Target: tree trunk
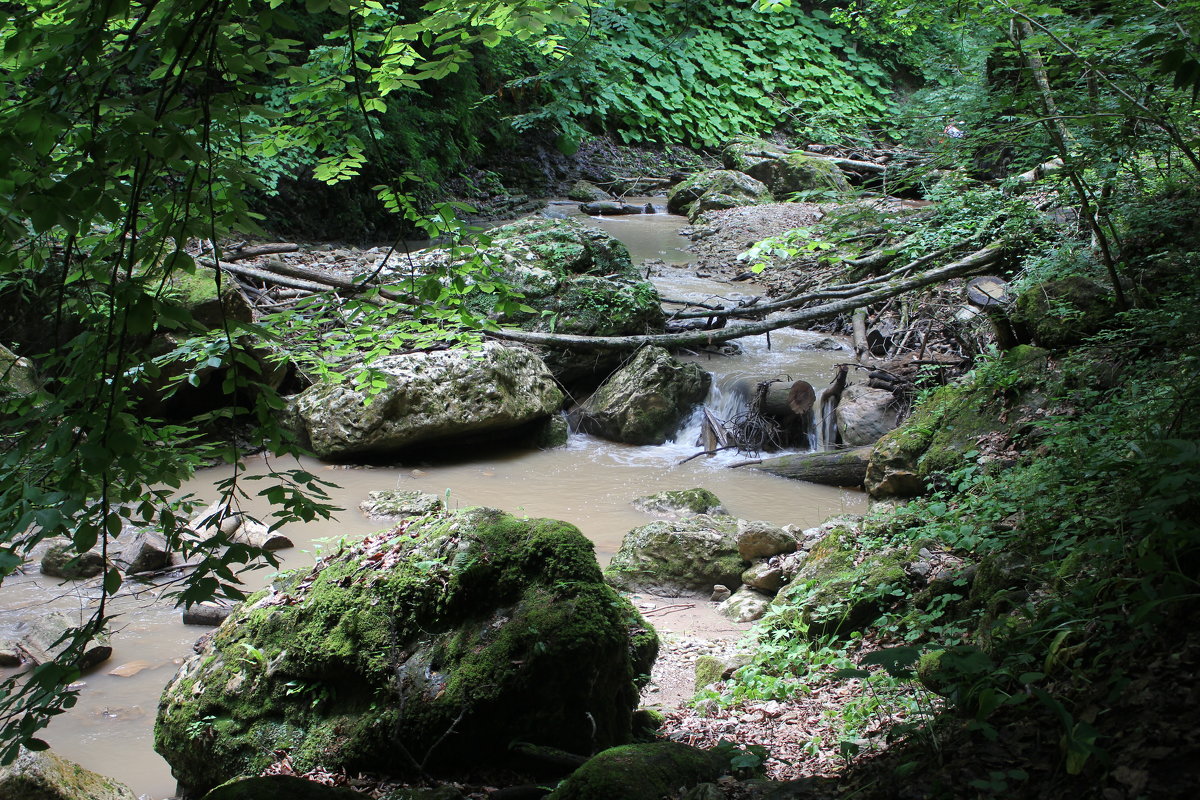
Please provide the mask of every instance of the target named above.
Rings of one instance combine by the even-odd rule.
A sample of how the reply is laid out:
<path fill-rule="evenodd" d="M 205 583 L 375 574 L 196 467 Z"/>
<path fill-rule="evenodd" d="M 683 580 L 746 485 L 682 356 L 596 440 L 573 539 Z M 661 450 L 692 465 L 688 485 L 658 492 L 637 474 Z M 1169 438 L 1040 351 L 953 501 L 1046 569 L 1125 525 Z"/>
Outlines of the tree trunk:
<path fill-rule="evenodd" d="M 262 255 L 298 252 L 300 248 L 298 244 L 292 243 L 272 243 L 263 245 L 239 247 L 227 252 L 222 252 L 225 261 L 232 262 L 255 257 Z"/>
<path fill-rule="evenodd" d="M 848 450 L 807 453 L 782 456 L 764 460 L 757 464 L 751 465 L 754 469 L 782 477 L 826 485 L 843 487 L 862 486 L 872 446 L 864 446 Z"/>
<path fill-rule="evenodd" d="M 1003 249 L 999 244 L 988 246 L 952 263 L 907 278 L 895 276 L 873 289 L 866 289 L 853 296 L 779 315 L 770 319 L 728 326 L 719 330 L 680 333 L 619 336 L 591 336 L 534 332 L 505 329 L 487 331 L 487 335 L 500 339 L 582 352 L 607 352 L 632 350 L 648 344 L 671 348 L 712 345 L 748 336 L 759 335 L 785 327 L 805 325 L 825 319 L 923 287 L 970 274 L 994 265 L 1001 257 Z M 821 297 L 820 293 L 814 293 L 810 298 Z M 796 302 L 802 302 L 804 298 L 796 298 Z"/>

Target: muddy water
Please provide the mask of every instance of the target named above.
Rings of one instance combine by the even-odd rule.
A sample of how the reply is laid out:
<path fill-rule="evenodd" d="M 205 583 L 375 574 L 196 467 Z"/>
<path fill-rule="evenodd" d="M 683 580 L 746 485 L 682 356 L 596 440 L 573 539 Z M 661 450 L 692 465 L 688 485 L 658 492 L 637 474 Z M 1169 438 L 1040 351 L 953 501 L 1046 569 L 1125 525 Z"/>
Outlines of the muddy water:
<path fill-rule="evenodd" d="M 550 451 L 505 450 L 438 453 L 426 461 L 371 468 L 335 467 L 311 461 L 301 465 L 339 486 L 331 491 L 333 503 L 343 508 L 334 521 L 287 528 L 296 548 L 282 552 L 284 569 L 310 565 L 316 552 L 343 537 L 375 531 L 381 526 L 364 518 L 355 508 L 368 492 L 381 489 L 417 489 L 445 496 L 451 507 L 486 505 L 529 516 L 559 518 L 576 524 L 595 544 L 601 561 L 607 561 L 627 531 L 649 520 L 628 505 L 635 497 L 663 490 L 704 487 L 716 493 L 735 516 L 784 524 L 815 525 L 831 514 L 861 510 L 865 502 L 859 493 L 793 482 L 726 466 L 747 456 L 730 453 L 678 463 L 697 452 L 695 420 L 663 447 L 632 447 L 574 435 L 566 447 Z M 203 629 L 181 626 L 178 612 L 161 596 L 170 587 L 152 587 L 117 598 L 113 658 L 86 676 L 77 706 L 53 722 L 44 737 L 57 753 L 130 785 L 137 793 L 156 800 L 171 796 L 175 787 L 167 766 L 152 750 L 152 727 L 158 696 Z M 757 380 L 782 375 L 823 385 L 844 353 L 819 349 L 825 336 L 789 331 L 740 342 L 745 355 L 730 357 L 702 355 L 690 356 L 716 375 L 710 405 L 721 415 L 736 413 L 736 382 L 743 377 Z M 0 596 L 0 629 L 52 606 L 76 610 L 87 607 L 96 593 L 94 584 L 56 585 L 35 575 L 8 580 Z M 676 232 L 686 221 L 666 214 L 594 221 L 629 243 L 638 262 L 651 258 L 678 265 L 688 260 Z M 699 298 L 721 293 L 727 297 L 747 291 L 698 280 L 684 268 L 656 267 L 654 278 L 666 296 Z M 225 475 L 211 470 L 186 487 L 204 500 L 215 499 L 213 484 Z M 271 572 L 264 570 L 244 576 L 249 589 L 265 585 Z M 247 464 L 252 473 L 268 469 L 261 457 Z M 265 511 L 251 503 L 244 510 Z"/>

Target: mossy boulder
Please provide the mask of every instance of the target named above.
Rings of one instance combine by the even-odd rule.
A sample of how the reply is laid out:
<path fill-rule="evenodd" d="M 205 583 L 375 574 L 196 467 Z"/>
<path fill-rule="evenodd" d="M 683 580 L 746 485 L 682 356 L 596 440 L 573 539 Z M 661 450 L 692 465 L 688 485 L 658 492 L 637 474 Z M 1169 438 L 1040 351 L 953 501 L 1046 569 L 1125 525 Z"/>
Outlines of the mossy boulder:
<path fill-rule="evenodd" d="M 747 562 L 797 551 L 798 547 L 797 539 L 783 529 L 770 523 L 763 521 L 738 520 L 737 545 L 740 556 Z"/>
<path fill-rule="evenodd" d="M 928 543 L 918 542 L 902 547 L 890 547 L 879 550 L 862 550 L 857 543 L 857 528 L 852 525 L 834 527 L 825 537 L 813 544 L 803 565 L 792 581 L 776 595 L 773 604 L 781 613 L 795 614 L 799 625 L 805 628 L 810 636 L 830 634 L 841 635 L 864 628 L 876 619 L 886 606 L 910 592 L 912 584 L 904 566 L 916 560 L 919 549 Z"/>
<path fill-rule="evenodd" d="M 657 333 L 663 331 L 664 321 L 660 298 L 653 284 L 641 279 L 625 245 L 604 231 L 574 220 L 530 218 L 488 231 L 491 241 L 483 253 L 498 270 L 497 277 L 524 295 L 519 303 L 500 307 L 495 292 L 475 292 L 467 302 L 474 311 L 531 331 L 601 336 Z M 581 355 L 557 348 L 545 350 L 544 359 L 556 378 L 568 384 L 591 381 L 618 366 L 620 356 Z"/>
<path fill-rule="evenodd" d="M 695 364 L 678 361 L 663 348 L 651 346 L 642 348 L 631 360 L 608 378 L 593 395 L 574 412 L 577 428 L 582 431 L 614 441 L 639 445 L 662 444 L 674 435 L 684 419 L 694 406 L 705 398 L 711 384 L 711 375 Z"/>
<path fill-rule="evenodd" d="M 383 490 L 370 492 L 359 508 L 367 517 L 373 519 L 394 520 L 440 513 L 443 509 L 443 501 L 438 495 L 412 490 Z"/>
<path fill-rule="evenodd" d="M 33 365 L 28 359 L 20 357 L 4 346 L 0 345 L 0 399 L 7 395 L 29 396 L 38 390 L 39 385 Z"/>
<path fill-rule="evenodd" d="M 105 560 L 99 552 L 91 551 L 80 553 L 70 541 L 51 545 L 43 555 L 40 566 L 42 573 L 48 576 L 71 580 L 75 580 L 93 577 L 102 573 L 105 568 Z"/>
<path fill-rule="evenodd" d="M 963 455 L 975 448 L 982 437 L 999 432 L 1011 438 L 1044 401 L 1044 386 L 1049 375 L 1048 352 L 1039 348 L 1020 345 L 1009 351 L 993 368 L 989 377 L 943 387 L 922 403 L 902 425 L 879 439 L 872 450 L 864 482 L 866 490 L 874 498 L 918 496 L 938 476 L 964 465 Z"/>
<path fill-rule="evenodd" d="M 384 383 L 373 396 L 347 382 L 326 381 L 308 388 L 294 399 L 294 420 L 319 458 L 336 459 L 385 455 L 418 445 L 467 437 L 496 438 L 557 413 L 564 397 L 542 359 L 529 350 L 488 342 L 478 348 L 397 355 L 380 358 L 371 365 Z"/>
<path fill-rule="evenodd" d="M 711 170 L 696 174 L 672 188 L 668 196 L 668 212 L 675 214 L 686 214 L 694 223 L 703 212 L 773 202 L 774 198 L 762 182 L 742 172 L 731 170 Z"/>
<path fill-rule="evenodd" d="M 777 197 L 811 190 L 845 193 L 850 191 L 850 185 L 841 170 L 829 160 L 817 158 L 791 150 L 761 139 L 743 137 L 731 141 L 722 148 L 723 163 L 727 170 L 740 171 L 760 181 Z"/>
<path fill-rule="evenodd" d="M 1012 315 L 1013 321 L 1024 328 L 1036 344 L 1054 350 L 1068 348 L 1079 344 L 1088 337 L 1102 330 L 1116 312 L 1115 300 L 1111 291 L 1093 280 L 1080 276 L 1071 276 L 1035 284 L 1018 295 Z"/>
<path fill-rule="evenodd" d="M 126 786 L 47 751 L 33 752 L 22 749 L 13 763 L 0 768 L 0 800 L 136 800 L 135 794 Z"/>
<path fill-rule="evenodd" d="M 585 180 L 577 180 L 570 188 L 567 193 L 567 198 L 573 200 L 584 203 L 609 201 L 612 200 L 612 195 L 608 192 L 594 184 Z"/>
<path fill-rule="evenodd" d="M 636 509 L 651 514 L 668 518 L 683 518 L 700 515 L 722 515 L 726 513 L 720 499 L 709 490 L 702 488 L 667 491 L 637 498 L 631 502 Z"/>
<path fill-rule="evenodd" d="M 290 572 L 237 608 L 199 652 L 185 663 L 162 695 L 155 731 L 155 747 L 189 791 L 204 791 L 235 776 L 259 773 L 283 749 L 299 771 L 317 767 L 412 775 L 423 771 L 441 775 L 505 765 L 514 739 L 584 753 L 630 741 L 639 677 L 649 672 L 657 651 L 657 637 L 631 605 L 602 581 L 591 543 L 572 525 L 548 519 L 518 519 L 493 509 L 473 508 L 445 517 L 418 519 L 401 530 L 375 535 L 323 558 L 313 569 Z"/>
<path fill-rule="evenodd" d="M 234 280 L 229 275 L 222 275 L 219 284 L 217 272 L 213 269 L 198 268 L 190 273 L 178 269 L 172 273 L 166 292 L 168 298 L 184 308 L 204 329 L 214 329 L 223 327 L 227 321 L 249 323 L 253 321 L 254 316 L 251 304 Z"/>
<path fill-rule="evenodd" d="M 263 776 L 238 778 L 223 784 L 203 796 L 202 800 L 362 800 L 368 796 L 350 789 L 325 785 L 299 777 L 284 775 Z"/>
<path fill-rule="evenodd" d="M 668 596 L 708 596 L 715 585 L 723 585 L 733 589 L 740 585 L 745 563 L 738 553 L 736 537 L 737 525 L 733 518 L 701 515 L 682 520 L 653 522 L 630 531 L 605 570 L 605 577 L 613 585 L 625 591 L 647 591 Z"/>
<path fill-rule="evenodd" d="M 713 751 L 705 751 L 675 742 L 664 741 L 621 746 L 604 751 L 591 758 L 548 796 L 547 800 L 658 800 L 675 795 L 680 789 L 715 779 L 729 770 L 729 760 Z"/>
<path fill-rule="evenodd" d="M 533 311 L 514 308 L 498 309 L 496 295 L 485 291 L 471 295 L 472 309 L 526 329 L 586 335 L 621 335 L 661 331 L 663 322 L 660 300 L 652 284 L 640 280 L 626 247 L 610 234 L 574 220 L 530 218 L 489 231 L 491 240 L 484 252 L 499 270 L 498 277 L 523 294 L 521 303 Z"/>

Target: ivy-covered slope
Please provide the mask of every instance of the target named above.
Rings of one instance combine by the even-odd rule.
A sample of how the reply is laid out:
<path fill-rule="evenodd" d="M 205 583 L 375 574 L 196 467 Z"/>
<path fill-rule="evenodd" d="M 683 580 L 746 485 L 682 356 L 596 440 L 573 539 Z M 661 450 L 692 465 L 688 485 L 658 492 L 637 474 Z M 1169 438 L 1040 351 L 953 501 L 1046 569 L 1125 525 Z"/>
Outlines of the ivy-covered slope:
<path fill-rule="evenodd" d="M 857 50 L 854 38 L 821 11 L 788 6 L 767 12 L 744 0 L 733 3 L 705 0 L 687 4 L 655 4 L 645 10 L 602 7 L 593 12 L 597 38 L 585 52 L 552 78 L 556 101 L 527 121 L 552 117 L 576 138 L 588 130 L 611 133 L 625 143 L 673 142 L 696 146 L 716 146 L 740 134 L 765 134 L 783 126 L 811 135 L 860 126 L 883 112 L 888 80 L 882 68 Z"/>

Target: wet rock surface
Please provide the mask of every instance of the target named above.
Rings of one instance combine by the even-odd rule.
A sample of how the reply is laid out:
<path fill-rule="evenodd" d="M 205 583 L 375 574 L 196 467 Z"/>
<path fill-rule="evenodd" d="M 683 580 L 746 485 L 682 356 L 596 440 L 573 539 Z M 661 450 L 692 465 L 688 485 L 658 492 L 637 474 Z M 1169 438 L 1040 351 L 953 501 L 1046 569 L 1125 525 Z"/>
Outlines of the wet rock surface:
<path fill-rule="evenodd" d="M 613 441 L 641 445 L 662 444 L 673 435 L 692 408 L 704 399 L 711 383 L 711 376 L 695 364 L 678 361 L 661 347 L 644 347 L 623 367 L 615 373 L 574 413 L 578 429 Z"/>
<path fill-rule="evenodd" d="M 564 398 L 542 360 L 530 351 L 487 343 L 477 350 L 457 350 L 389 356 L 372 363 L 385 385 L 373 397 L 345 383 L 324 383 L 311 387 L 295 399 L 296 417 L 317 456 L 334 459 L 387 454 L 418 444 L 479 434 L 494 435 L 556 413 Z"/>

